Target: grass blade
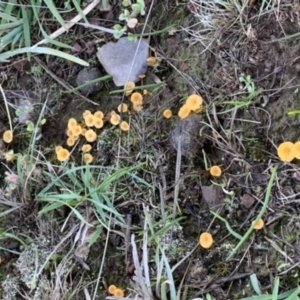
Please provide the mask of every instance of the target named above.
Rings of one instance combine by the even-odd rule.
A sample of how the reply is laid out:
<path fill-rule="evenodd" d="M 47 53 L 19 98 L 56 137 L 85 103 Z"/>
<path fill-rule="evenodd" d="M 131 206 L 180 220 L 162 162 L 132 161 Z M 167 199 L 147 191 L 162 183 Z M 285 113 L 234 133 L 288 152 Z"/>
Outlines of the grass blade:
<path fill-rule="evenodd" d="M 250 280 L 252 287 L 257 294 L 260 295 L 261 293 L 260 285 L 258 280 L 256 274 L 253 274 L 250 276 Z"/>
<path fill-rule="evenodd" d="M 289 297 L 284 300 L 295 300 L 300 298 L 298 296 L 300 292 L 300 287 L 298 286 L 290 295 Z"/>
<path fill-rule="evenodd" d="M 35 1 L 31 0 L 32 9 L 34 14 L 34 18 L 39 25 L 39 27 L 41 31 L 44 38 L 47 42 L 48 43 L 52 44 L 60 48 L 72 49 L 73 47 L 64 43 L 57 41 L 51 38 L 50 37 L 43 28 L 42 25 L 39 20 L 38 10 L 37 9 L 35 4 L 34 6 L 34 2 Z"/>
<path fill-rule="evenodd" d="M 12 42 L 14 38 L 18 33 L 23 31 L 23 27 L 21 26 L 18 27 L 12 30 L 3 37 L 0 40 L 0 47 L 4 45 Z"/>
<path fill-rule="evenodd" d="M 80 5 L 77 0 L 72 0 L 73 3 L 78 13 L 81 17 L 86 23 L 89 23 L 86 17 L 81 9 Z"/>
<path fill-rule="evenodd" d="M 220 220 L 225 223 L 227 229 L 231 234 L 232 235 L 238 239 L 241 240 L 242 238 L 242 236 L 233 230 L 230 226 L 229 222 L 225 219 L 221 217 L 221 216 L 216 213 L 212 211 L 211 212 L 214 216 Z"/>
<path fill-rule="evenodd" d="M 4 24 L 8 23 L 4 21 L 10 21 L 14 22 L 19 21 L 18 18 L 12 16 L 2 12 L 0 12 L 0 17 L 2 21 L 1 20 L 1 24 Z"/>
<path fill-rule="evenodd" d="M 30 30 L 30 15 L 27 11 L 23 5 L 22 4 L 21 8 L 23 20 L 23 35 L 25 43 L 25 47 L 30 47 L 31 43 Z M 31 55 L 31 53 L 29 52 L 27 53 L 28 61 L 30 61 Z"/>
<path fill-rule="evenodd" d="M 59 22 L 62 27 L 66 30 L 66 24 L 62 17 L 61 16 L 52 0 L 44 0 L 45 3 L 53 15 L 55 19 Z"/>
<path fill-rule="evenodd" d="M 272 296 L 272 300 L 276 300 L 278 299 L 279 287 L 279 277 L 275 277 L 274 286 Z"/>
<path fill-rule="evenodd" d="M 22 48 L 11 51 L 3 52 L 5 53 L 0 54 L 0 61 L 6 61 L 7 59 L 16 55 L 27 53 L 29 52 L 37 54 L 51 55 L 55 56 L 71 61 L 80 65 L 87 66 L 89 66 L 89 64 L 83 60 L 74 56 L 58 50 L 45 47 L 24 47 L 26 48 Z"/>
<path fill-rule="evenodd" d="M 17 27 L 23 23 L 23 20 L 18 20 L 16 21 L 4 24 L 0 24 L 0 31 L 5 31 L 5 30 Z"/>

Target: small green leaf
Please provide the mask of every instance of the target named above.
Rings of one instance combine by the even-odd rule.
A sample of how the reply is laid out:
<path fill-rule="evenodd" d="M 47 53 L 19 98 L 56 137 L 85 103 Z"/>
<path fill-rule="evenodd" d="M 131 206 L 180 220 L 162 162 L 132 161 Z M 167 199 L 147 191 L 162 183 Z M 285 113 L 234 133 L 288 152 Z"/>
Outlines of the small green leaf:
<path fill-rule="evenodd" d="M 137 12 L 141 12 L 142 7 L 141 6 L 140 4 L 133 4 L 132 7 L 133 10 Z"/>
<path fill-rule="evenodd" d="M 123 0 L 122 3 L 122 5 L 125 7 L 127 7 L 132 3 L 128 0 Z"/>
<path fill-rule="evenodd" d="M 33 122 L 29 121 L 27 125 L 27 131 L 29 132 L 33 132 L 34 128 L 34 126 Z"/>

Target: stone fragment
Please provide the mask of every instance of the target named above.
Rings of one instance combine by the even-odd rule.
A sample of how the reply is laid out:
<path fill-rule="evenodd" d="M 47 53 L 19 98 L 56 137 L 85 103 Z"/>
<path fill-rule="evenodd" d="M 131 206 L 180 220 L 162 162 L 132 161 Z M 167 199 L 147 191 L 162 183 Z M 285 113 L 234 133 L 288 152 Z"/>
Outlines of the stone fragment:
<path fill-rule="evenodd" d="M 83 69 L 78 73 L 76 81 L 77 86 L 79 86 L 89 82 L 93 80 L 101 77 L 102 75 L 99 69 L 97 68 L 92 68 L 88 69 Z M 84 87 L 80 89 L 82 93 L 86 94 L 90 94 L 100 90 L 101 89 L 103 85 L 102 82 L 97 82 Z"/>
<path fill-rule="evenodd" d="M 127 82 L 131 81 L 136 82 L 140 80 L 139 76 L 145 74 L 147 70 L 147 61 L 149 49 L 148 41 L 145 39 L 135 41 L 131 41 L 126 37 L 124 37 L 119 39 L 116 43 L 110 42 L 103 46 L 98 50 L 97 56 L 99 60 L 105 69 L 107 73 L 111 75 L 116 86 L 124 86 Z"/>

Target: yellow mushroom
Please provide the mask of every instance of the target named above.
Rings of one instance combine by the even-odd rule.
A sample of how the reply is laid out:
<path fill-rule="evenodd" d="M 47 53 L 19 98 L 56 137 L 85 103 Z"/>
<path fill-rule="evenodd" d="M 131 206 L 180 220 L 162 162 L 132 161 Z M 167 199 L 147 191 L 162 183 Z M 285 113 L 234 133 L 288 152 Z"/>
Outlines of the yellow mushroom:
<path fill-rule="evenodd" d="M 277 151 L 278 156 L 282 161 L 287 162 L 291 162 L 295 157 L 295 151 L 294 144 L 291 142 L 287 141 L 282 143 L 278 146 Z"/>
<path fill-rule="evenodd" d="M 119 105 L 117 109 L 119 113 L 124 112 L 122 113 L 128 112 L 128 106 L 125 104 L 123 103 Z"/>
<path fill-rule="evenodd" d="M 70 137 L 66 140 L 68 141 L 66 142 L 69 147 L 70 145 L 70 147 L 74 145 L 76 141 L 74 138 L 75 137 Z"/>
<path fill-rule="evenodd" d="M 93 160 L 94 158 L 91 154 L 87 153 L 84 153 L 83 156 L 83 160 L 86 164 L 90 164 Z"/>
<path fill-rule="evenodd" d="M 88 114 L 84 119 L 86 126 L 91 127 L 95 126 L 93 125 L 94 119 L 95 118 L 94 115 L 90 114 Z"/>
<path fill-rule="evenodd" d="M 76 138 L 75 137 L 80 135 L 82 132 L 82 127 L 80 125 L 76 125 L 75 127 L 71 129 L 72 135 L 73 133 L 72 137 Z"/>
<path fill-rule="evenodd" d="M 104 113 L 101 111 L 97 111 L 94 113 L 94 117 L 96 118 L 100 118 L 103 119 L 104 117 Z"/>
<path fill-rule="evenodd" d="M 209 171 L 210 171 L 210 174 L 215 177 L 220 177 L 222 175 L 222 171 L 220 167 L 215 165 L 216 166 L 212 166 Z"/>
<path fill-rule="evenodd" d="M 11 143 L 13 139 L 13 132 L 10 130 L 6 130 L 3 134 L 3 141 L 6 143 Z"/>
<path fill-rule="evenodd" d="M 207 232 L 203 232 L 200 236 L 199 241 L 200 246 L 206 249 L 207 249 L 211 247 L 213 243 L 213 239 L 211 234 Z"/>
<path fill-rule="evenodd" d="M 85 136 L 85 137 L 88 142 L 93 142 L 97 139 L 97 135 L 95 131 L 91 129 L 90 129 L 86 131 Z"/>
<path fill-rule="evenodd" d="M 131 96 L 131 98 L 130 99 L 133 104 L 140 104 L 140 106 L 143 102 L 143 96 L 142 94 L 138 92 L 134 92 Z"/>
<path fill-rule="evenodd" d="M 296 141 L 298 142 L 294 143 L 294 147 L 293 145 L 294 150 L 294 154 L 295 158 L 300 159 L 300 141 Z"/>
<path fill-rule="evenodd" d="M 134 102 L 133 107 L 133 109 L 137 112 L 139 112 L 143 110 L 143 105 L 141 104 L 135 104 Z"/>
<path fill-rule="evenodd" d="M 178 113 L 178 116 L 182 119 L 186 118 L 191 114 L 191 110 L 185 103 L 180 109 Z"/>
<path fill-rule="evenodd" d="M 117 287 L 113 295 L 117 298 L 123 298 L 124 296 L 124 291 L 122 289 L 118 288 Z"/>
<path fill-rule="evenodd" d="M 259 219 L 255 226 L 254 225 L 254 229 L 259 230 L 263 229 L 264 227 L 264 223 L 263 219 Z M 256 220 L 252 221 L 252 225 L 256 222 L 254 221 Z"/>
<path fill-rule="evenodd" d="M 172 115 L 173 115 L 171 110 L 170 109 L 166 109 L 165 111 L 164 109 L 163 116 L 168 119 L 172 117 Z"/>
<path fill-rule="evenodd" d="M 73 134 L 72 130 L 68 128 L 66 131 L 66 135 L 69 137 L 73 136 Z"/>
<path fill-rule="evenodd" d="M 114 294 L 117 288 L 115 285 L 111 285 L 108 287 L 108 291 L 110 294 Z"/>
<path fill-rule="evenodd" d="M 63 149 L 63 147 L 59 145 L 60 146 L 56 146 L 55 149 L 56 154 L 60 149 Z"/>
<path fill-rule="evenodd" d="M 104 123 L 103 119 L 98 117 L 94 117 L 93 122 L 93 126 L 98 129 L 103 127 Z"/>
<path fill-rule="evenodd" d="M 126 96 L 132 95 L 130 94 L 132 93 L 134 88 L 135 88 L 135 83 L 133 82 L 128 82 L 124 87 Z"/>
<path fill-rule="evenodd" d="M 120 122 L 120 116 L 118 114 L 114 113 L 113 112 L 110 118 L 110 123 L 113 125 L 118 125 Z"/>
<path fill-rule="evenodd" d="M 130 125 L 125 121 L 122 121 L 120 125 L 121 130 L 124 131 L 128 131 L 130 129 Z"/>
<path fill-rule="evenodd" d="M 91 112 L 90 110 L 85 110 L 83 114 L 83 118 L 84 118 L 88 115 L 92 113 Z"/>
<path fill-rule="evenodd" d="M 70 154 L 68 150 L 63 148 L 61 148 L 61 149 L 57 151 L 57 158 L 58 160 L 63 162 L 64 161 L 68 159 Z"/>
<path fill-rule="evenodd" d="M 70 118 L 68 121 L 68 129 L 72 130 L 77 124 L 77 122 L 75 118 Z"/>
<path fill-rule="evenodd" d="M 84 144 L 81 149 L 83 153 L 84 152 L 85 153 L 91 151 L 92 147 L 90 144 Z"/>
<path fill-rule="evenodd" d="M 203 102 L 203 98 L 201 96 L 197 95 L 193 94 L 195 95 L 191 95 L 187 98 L 186 103 L 187 107 L 191 110 L 193 111 L 198 110 L 201 106 Z"/>

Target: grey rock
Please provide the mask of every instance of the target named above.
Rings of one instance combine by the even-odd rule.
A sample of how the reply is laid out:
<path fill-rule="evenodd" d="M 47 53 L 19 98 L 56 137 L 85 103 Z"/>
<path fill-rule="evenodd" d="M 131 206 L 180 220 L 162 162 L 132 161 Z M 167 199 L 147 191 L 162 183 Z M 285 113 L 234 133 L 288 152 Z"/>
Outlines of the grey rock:
<path fill-rule="evenodd" d="M 107 73 L 111 75 L 116 86 L 123 86 L 129 81 L 136 82 L 140 80 L 139 76 L 145 74 L 147 70 L 147 62 L 149 47 L 147 39 L 143 39 L 136 41 L 129 41 L 127 37 L 124 37 L 119 39 L 117 43 L 110 42 L 103 46 L 98 50 L 97 56 L 99 60 L 105 69 Z"/>
<path fill-rule="evenodd" d="M 84 69 L 79 72 L 77 76 L 76 82 L 77 86 L 79 86 L 89 82 L 95 79 L 102 77 L 102 75 L 99 69 L 97 68 L 91 68 L 89 69 Z M 87 94 L 89 94 L 98 91 L 102 88 L 103 85 L 102 82 L 97 82 L 84 87 L 80 89 L 82 93 Z"/>

